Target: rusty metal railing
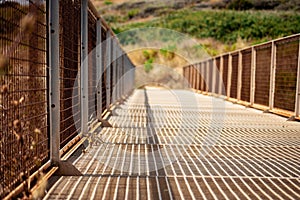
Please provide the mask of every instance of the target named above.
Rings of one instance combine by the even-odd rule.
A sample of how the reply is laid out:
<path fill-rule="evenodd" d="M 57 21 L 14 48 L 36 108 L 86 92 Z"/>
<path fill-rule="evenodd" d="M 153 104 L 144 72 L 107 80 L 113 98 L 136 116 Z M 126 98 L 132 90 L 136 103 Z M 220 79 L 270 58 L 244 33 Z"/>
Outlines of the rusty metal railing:
<path fill-rule="evenodd" d="M 0 159 L 0 198 L 7 196 L 13 198 L 22 191 L 24 196 L 30 197 L 31 181 L 37 181 L 39 174 L 37 170 L 42 169 L 51 165 L 59 166 L 61 153 L 73 140 L 86 134 L 83 130 L 88 129 L 93 122 L 101 121 L 103 114 L 115 103 L 131 91 L 134 85 L 134 66 L 121 47 L 116 37 L 109 27 L 99 15 L 91 3 L 85 0 L 53 0 L 49 1 L 31 0 L 20 0 L 16 1 L 0 1 L 0 8 Z M 116 96 L 111 97 L 116 89 Z M 111 73 L 107 76 L 107 68 Z"/>
<path fill-rule="evenodd" d="M 184 68 L 184 75 L 190 84 L 192 88 L 201 92 L 223 97 L 229 100 L 237 102 L 246 105 L 278 113 L 290 117 L 300 117 L 300 38 L 300 34 L 296 34 L 291 36 L 275 40 L 236 51 L 217 56 L 199 63 L 190 65 Z M 196 77 L 191 76 L 189 72 L 193 71 L 192 68 L 198 72 Z M 197 86 L 193 79 L 200 81 Z M 200 66 L 198 69 L 193 66 Z M 213 61 L 214 65 L 210 65 Z M 202 86 L 209 86 L 207 88 Z M 213 92 L 211 88 L 214 88 Z"/>

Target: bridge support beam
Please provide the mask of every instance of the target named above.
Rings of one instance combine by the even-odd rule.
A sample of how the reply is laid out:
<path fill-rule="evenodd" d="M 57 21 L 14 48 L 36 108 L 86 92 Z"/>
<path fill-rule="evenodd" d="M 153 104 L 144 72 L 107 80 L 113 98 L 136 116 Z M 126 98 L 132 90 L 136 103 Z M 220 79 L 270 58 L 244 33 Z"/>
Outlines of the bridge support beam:
<path fill-rule="evenodd" d="M 50 133 L 50 157 L 51 163 L 57 165 L 60 161 L 60 156 L 59 152 L 60 146 L 60 81 L 59 77 L 60 73 L 59 64 L 60 64 L 59 59 L 60 54 L 59 49 L 59 0 L 52 0 L 49 4 L 49 44 L 48 42 L 49 48 L 49 87 L 50 119 L 49 129 Z"/>

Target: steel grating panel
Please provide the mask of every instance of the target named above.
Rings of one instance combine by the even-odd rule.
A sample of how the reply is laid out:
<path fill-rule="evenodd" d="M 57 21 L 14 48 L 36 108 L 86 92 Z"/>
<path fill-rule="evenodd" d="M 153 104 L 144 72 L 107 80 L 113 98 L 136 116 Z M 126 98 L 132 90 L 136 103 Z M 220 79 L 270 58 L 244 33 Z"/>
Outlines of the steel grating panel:
<path fill-rule="evenodd" d="M 74 158 L 73 164 L 85 175 L 77 177 L 60 177 L 47 194 L 45 199 L 300 199 L 300 162 L 299 158 L 300 148 L 300 124 L 296 122 L 287 122 L 284 118 L 236 105 L 220 100 L 187 91 L 173 90 L 161 90 L 149 88 L 145 90 L 136 90 L 130 98 L 115 112 L 119 115 L 111 117 L 110 122 L 114 122 L 114 127 L 104 128 L 95 131 L 90 139 L 90 143 L 84 154 Z"/>

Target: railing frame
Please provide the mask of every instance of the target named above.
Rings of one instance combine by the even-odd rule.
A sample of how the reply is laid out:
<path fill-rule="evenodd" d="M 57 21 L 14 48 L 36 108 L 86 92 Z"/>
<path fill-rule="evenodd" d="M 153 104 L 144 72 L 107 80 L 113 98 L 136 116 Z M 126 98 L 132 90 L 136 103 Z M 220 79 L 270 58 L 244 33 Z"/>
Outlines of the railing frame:
<path fill-rule="evenodd" d="M 59 152 L 60 146 L 60 83 L 59 75 L 60 73 L 60 64 L 59 60 L 60 56 L 59 45 L 59 0 L 51 0 L 49 4 L 49 10 L 50 8 L 49 17 L 49 56 L 49 106 L 50 104 L 49 115 L 50 118 L 49 123 L 50 147 L 50 160 L 53 164 L 57 164 L 60 160 L 60 156 Z"/>
<path fill-rule="evenodd" d="M 260 109 L 265 110 L 295 119 L 295 117 L 300 120 L 300 34 L 297 34 L 274 40 L 242 49 L 217 56 L 210 59 L 206 59 L 198 63 L 196 65 L 202 66 L 199 71 L 201 73 L 195 78 L 189 74 L 185 73 L 185 77 L 187 77 L 188 81 L 194 83 L 194 79 L 198 80 L 202 75 L 207 87 L 204 89 L 201 82 L 196 81 L 196 85 L 192 84 L 193 88 L 200 90 L 201 93 L 224 97 L 228 100 Z M 296 89 L 294 110 L 289 108 L 286 109 L 282 108 L 276 108 L 275 102 L 276 74 L 276 70 L 278 62 L 277 53 L 279 42 L 289 42 L 294 40 L 296 38 L 298 42 L 297 65 L 297 80 L 293 82 L 297 85 L 293 85 L 293 90 Z M 269 98 L 266 104 L 260 105 L 255 102 L 255 92 L 260 89 L 256 87 L 256 60 L 257 48 L 264 46 L 265 45 L 271 45 L 271 57 L 267 57 L 271 60 L 270 66 L 265 66 L 270 68 L 270 72 L 269 76 L 270 80 L 268 91 Z M 251 50 L 251 71 L 250 89 L 249 94 L 250 98 L 249 102 L 241 101 L 243 82 L 242 78 L 243 70 L 243 50 Z M 237 98 L 231 98 L 232 76 L 232 67 L 233 56 L 238 52 L 238 65 L 237 90 Z M 222 83 L 223 73 L 227 78 L 227 85 L 226 91 L 222 92 Z M 220 65 L 219 69 L 220 73 L 220 77 L 217 76 L 215 66 L 216 68 L 216 59 L 220 58 Z M 224 72 L 224 56 L 228 56 L 228 71 Z M 189 73 L 195 64 L 190 65 L 185 67 L 184 71 Z M 217 91 L 216 90 L 217 77 L 220 81 Z M 214 63 L 212 69 L 209 63 L 212 61 Z M 212 72 L 210 77 L 210 70 L 214 70 Z M 211 86 L 214 88 L 209 88 Z"/>

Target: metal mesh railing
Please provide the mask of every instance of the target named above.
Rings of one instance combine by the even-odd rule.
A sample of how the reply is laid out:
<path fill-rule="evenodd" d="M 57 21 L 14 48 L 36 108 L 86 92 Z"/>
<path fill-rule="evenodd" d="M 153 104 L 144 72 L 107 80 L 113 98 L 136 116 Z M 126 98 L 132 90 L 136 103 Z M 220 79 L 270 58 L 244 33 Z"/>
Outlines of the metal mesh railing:
<path fill-rule="evenodd" d="M 226 95 L 227 90 L 228 86 L 228 69 L 229 59 L 229 55 L 225 55 L 221 57 L 223 57 L 223 67 L 222 78 L 221 82 L 223 82 L 224 87 L 225 91 L 223 91 L 223 93 L 221 94 Z"/>
<path fill-rule="evenodd" d="M 55 145 L 58 152 L 81 133 L 82 121 L 83 88 L 81 72 L 84 70 L 81 61 L 83 44 L 82 40 L 83 32 L 81 23 L 83 2 L 79 0 L 59 0 L 59 9 L 53 9 L 51 1 L 20 0 L 16 1 L 0 1 L 0 200 L 21 184 L 24 190 L 24 196 L 28 197 L 31 181 L 37 181 L 32 174 L 42 166 L 51 166 L 47 162 L 52 160 Z M 88 72 L 84 79 L 88 79 L 88 123 L 100 118 L 98 113 L 103 113 L 106 104 L 110 106 L 116 101 L 107 102 L 106 96 L 108 92 L 106 85 L 106 80 L 117 82 L 126 72 L 131 74 L 120 85 L 127 85 L 118 90 L 119 98 L 129 92 L 134 86 L 134 66 L 120 46 L 116 37 L 95 10 L 93 6 L 89 3 L 87 11 L 88 15 L 88 36 Z M 120 58 L 115 65 L 115 73 L 108 77 L 103 72 L 107 64 L 111 66 L 109 58 L 113 53 L 118 54 Z M 106 50 L 108 46 L 100 44 L 101 53 L 96 51 L 97 41 L 103 43 L 107 37 L 109 32 L 115 44 L 110 53 Z M 59 30 L 57 44 L 57 51 L 54 51 L 52 34 Z M 53 12 L 59 15 L 57 30 L 51 22 Z M 53 115 L 56 115 L 52 109 L 59 106 L 56 119 L 60 119 L 57 124 L 53 124 Z M 59 140 L 53 140 L 53 128 L 50 124 L 58 127 L 57 135 Z M 57 91 L 52 88 L 55 84 L 52 79 L 57 68 Z M 57 52 L 57 65 L 53 64 L 53 56 Z M 57 105 L 52 102 L 53 96 L 57 96 Z M 102 108 L 98 108 L 97 105 L 97 101 L 102 101 Z M 96 60 L 96 53 L 101 57 L 100 62 Z M 96 96 L 98 91 L 102 91 L 100 97 Z M 98 81 L 101 88 L 97 90 Z M 16 197 L 17 192 L 10 196 Z"/>
<path fill-rule="evenodd" d="M 61 0 L 60 3 L 60 111 L 61 109 L 60 117 L 61 121 L 60 128 L 60 136 L 61 148 L 74 137 L 80 130 L 80 88 L 78 82 L 78 73 L 80 69 L 80 0 L 75 1 L 69 0 Z"/>
<path fill-rule="evenodd" d="M 237 94 L 238 80 L 238 63 L 239 55 L 240 54 L 236 53 L 232 55 L 231 70 L 231 84 L 230 93 L 230 97 L 235 98 L 237 98 Z"/>
<path fill-rule="evenodd" d="M 88 114 L 89 118 L 95 118 L 97 110 L 96 108 L 97 104 L 96 93 L 97 82 L 97 78 L 96 73 L 97 73 L 96 68 L 96 53 L 95 48 L 96 50 L 97 32 L 97 28 L 96 24 L 97 22 L 97 18 L 89 9 L 88 16 L 88 35 L 89 33 L 88 39 L 89 37 L 88 44 L 88 49 L 89 57 L 88 55 L 89 63 L 89 67 L 88 65 L 89 70 L 88 77 L 88 107 L 89 109 Z"/>
<path fill-rule="evenodd" d="M 250 97 L 251 79 L 251 63 L 252 65 L 251 58 L 252 54 L 251 48 L 249 49 L 247 49 L 241 52 L 242 56 L 242 75 L 241 94 L 241 100 L 243 101 L 250 102 Z"/>
<path fill-rule="evenodd" d="M 220 72 L 221 62 L 221 58 L 219 57 L 218 56 L 215 60 L 216 67 L 215 72 L 215 86 L 214 93 L 219 94 L 220 84 L 220 78 L 221 80 L 220 74 L 221 76 Z"/>
<path fill-rule="evenodd" d="M 208 69 L 207 67 L 208 71 L 208 82 L 209 88 L 208 92 L 213 92 L 214 86 L 214 81 L 213 77 L 214 71 L 214 64 L 213 59 L 210 59 L 208 62 L 208 67 L 207 65 Z"/>
<path fill-rule="evenodd" d="M 203 92 L 207 92 L 235 99 L 238 101 L 248 102 L 248 104 L 255 107 L 267 109 L 288 116 L 293 116 L 300 117 L 300 87 L 299 83 L 300 79 L 300 34 L 296 34 L 291 36 L 275 40 L 243 49 L 238 51 L 232 52 L 198 63 L 200 67 L 199 74 L 195 77 L 184 74 L 189 82 L 193 82 L 193 79 L 200 79 L 200 82 L 192 87 Z M 189 71 L 195 63 L 184 68 L 185 72 Z M 216 74 L 217 69 L 220 71 L 221 75 Z M 221 91 L 220 86 L 224 87 L 225 91 Z M 211 65 L 213 59 L 216 66 Z M 201 77 L 206 81 L 203 85 Z"/>
<path fill-rule="evenodd" d="M 276 43 L 276 64 L 275 87 L 275 94 L 274 107 L 288 110 L 293 111 L 295 107 L 295 100 L 297 80 L 297 74 L 299 58 L 298 59 L 299 47 L 299 37 L 296 37 L 289 40 L 281 42 Z"/>
<path fill-rule="evenodd" d="M 46 49 L 46 14 L 45 5 L 41 3 L 35 3 L 31 1 L 21 0 L 17 2 L 4 2 L 0 4 L 0 91 L 0 177 L 0 198 L 1 198 L 29 176 L 31 172 L 41 166 L 48 158 L 49 149 L 47 128 L 48 129 L 47 117 L 48 113 L 47 104 L 47 80 Z"/>
<path fill-rule="evenodd" d="M 265 105 L 267 106 L 269 103 L 269 98 L 270 78 L 271 58 L 271 44 L 265 44 L 267 45 L 260 46 L 256 48 L 256 64 L 255 85 L 255 98 L 254 102 L 258 104 Z"/>

